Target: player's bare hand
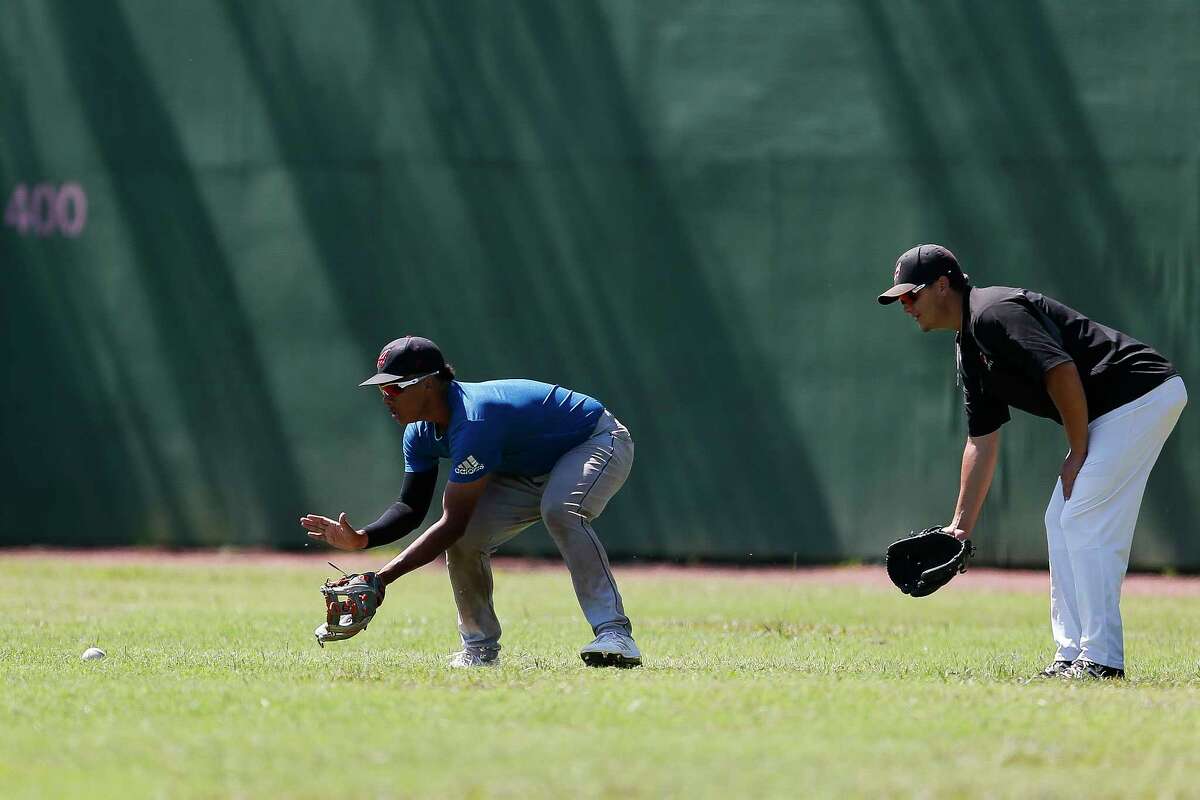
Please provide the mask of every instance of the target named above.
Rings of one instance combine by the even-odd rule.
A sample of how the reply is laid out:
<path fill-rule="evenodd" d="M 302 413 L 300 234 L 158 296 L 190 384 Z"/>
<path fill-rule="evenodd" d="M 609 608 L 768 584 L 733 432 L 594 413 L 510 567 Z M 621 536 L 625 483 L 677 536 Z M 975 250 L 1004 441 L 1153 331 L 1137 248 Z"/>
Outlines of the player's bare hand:
<path fill-rule="evenodd" d="M 1060 474 L 1063 490 L 1064 499 L 1069 500 L 1073 492 L 1074 485 L 1079 472 L 1085 462 L 1087 455 L 1086 451 L 1079 453 L 1073 451 L 1068 454 L 1063 463 Z"/>
<path fill-rule="evenodd" d="M 965 540 L 970 537 L 970 533 L 967 531 L 956 527 L 952 525 L 948 525 L 942 528 L 943 532 L 951 535 L 960 540 Z"/>
<path fill-rule="evenodd" d="M 367 544 L 367 536 L 354 528 L 349 524 L 346 514 L 342 512 L 337 520 L 318 515 L 310 514 L 300 518 L 300 525 L 306 529 L 308 536 L 312 539 L 324 542 L 337 549 L 346 550 L 364 549 Z"/>

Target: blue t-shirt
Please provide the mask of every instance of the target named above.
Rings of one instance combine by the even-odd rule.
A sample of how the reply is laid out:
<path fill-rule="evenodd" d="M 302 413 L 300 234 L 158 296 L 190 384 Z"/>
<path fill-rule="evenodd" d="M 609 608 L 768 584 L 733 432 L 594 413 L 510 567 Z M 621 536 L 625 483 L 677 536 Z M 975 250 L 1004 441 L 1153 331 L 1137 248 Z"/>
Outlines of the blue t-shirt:
<path fill-rule="evenodd" d="M 450 482 L 467 483 L 493 472 L 528 477 L 547 474 L 561 456 L 588 438 L 605 409 L 593 398 L 560 386 L 522 379 L 508 379 L 476 383 L 451 382 L 448 391 L 450 424 L 440 437 L 433 422 L 423 421 L 407 424 L 403 446 L 406 472 L 425 472 L 435 468 L 439 458 L 449 458 L 452 465 Z"/>

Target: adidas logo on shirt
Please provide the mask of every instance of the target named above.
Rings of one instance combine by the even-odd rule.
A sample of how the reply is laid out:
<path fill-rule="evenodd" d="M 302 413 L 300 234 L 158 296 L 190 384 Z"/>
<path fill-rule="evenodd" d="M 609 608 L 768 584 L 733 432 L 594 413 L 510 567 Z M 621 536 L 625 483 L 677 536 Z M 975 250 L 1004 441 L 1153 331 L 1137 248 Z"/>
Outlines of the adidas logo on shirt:
<path fill-rule="evenodd" d="M 473 474 L 485 468 L 482 464 L 477 461 L 473 455 L 467 457 L 465 460 L 455 467 L 454 472 L 458 475 L 464 476 Z"/>

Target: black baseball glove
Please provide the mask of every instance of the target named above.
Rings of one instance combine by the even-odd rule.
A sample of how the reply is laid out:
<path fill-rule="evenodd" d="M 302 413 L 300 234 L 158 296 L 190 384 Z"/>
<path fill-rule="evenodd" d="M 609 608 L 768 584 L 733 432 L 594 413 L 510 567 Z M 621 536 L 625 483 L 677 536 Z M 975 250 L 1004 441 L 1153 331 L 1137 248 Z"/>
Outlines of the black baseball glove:
<path fill-rule="evenodd" d="M 903 593 L 916 597 L 929 595 L 948 583 L 957 574 L 966 571 L 968 562 L 976 550 L 970 540 L 960 540 L 944 531 L 939 526 L 912 533 L 909 537 L 895 542 L 888 547 L 885 562 L 889 578 Z"/>

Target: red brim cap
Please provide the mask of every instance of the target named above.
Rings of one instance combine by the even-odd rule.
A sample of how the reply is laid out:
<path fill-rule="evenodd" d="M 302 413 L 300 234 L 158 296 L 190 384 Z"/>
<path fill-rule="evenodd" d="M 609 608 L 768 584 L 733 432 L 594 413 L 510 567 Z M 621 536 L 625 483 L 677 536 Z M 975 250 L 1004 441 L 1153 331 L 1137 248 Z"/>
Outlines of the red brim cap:
<path fill-rule="evenodd" d="M 878 295 L 878 302 L 885 305 L 895 302 L 902 295 L 916 288 L 918 284 L 908 283 L 902 283 L 894 286 L 882 294 Z"/>

